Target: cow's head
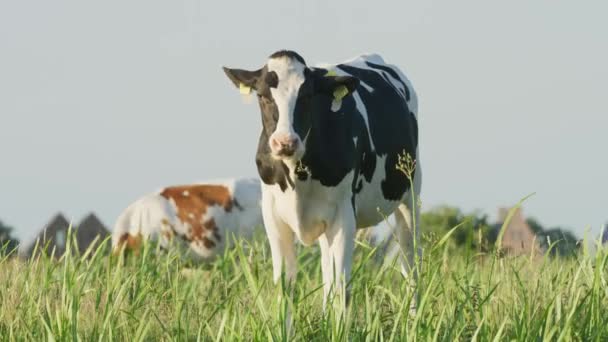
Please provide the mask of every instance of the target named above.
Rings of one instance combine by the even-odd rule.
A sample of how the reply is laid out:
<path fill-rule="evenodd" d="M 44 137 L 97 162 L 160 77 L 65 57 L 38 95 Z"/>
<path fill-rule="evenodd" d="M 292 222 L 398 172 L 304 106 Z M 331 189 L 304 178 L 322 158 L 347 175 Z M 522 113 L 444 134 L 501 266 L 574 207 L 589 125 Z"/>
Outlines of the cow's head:
<path fill-rule="evenodd" d="M 348 76 L 327 76 L 313 71 L 307 67 L 303 58 L 295 52 L 282 50 L 272 54 L 265 65 L 260 69 L 253 71 L 238 69 L 223 68 L 228 77 L 241 92 L 247 93 L 253 89 L 257 94 L 262 115 L 263 130 L 269 138 L 268 142 L 271 154 L 275 159 L 288 159 L 299 160 L 305 153 L 304 140 L 311 129 L 311 121 L 313 98 L 317 96 L 323 96 L 331 98 L 337 90 L 343 96 L 354 91 L 358 85 L 358 79 Z"/>

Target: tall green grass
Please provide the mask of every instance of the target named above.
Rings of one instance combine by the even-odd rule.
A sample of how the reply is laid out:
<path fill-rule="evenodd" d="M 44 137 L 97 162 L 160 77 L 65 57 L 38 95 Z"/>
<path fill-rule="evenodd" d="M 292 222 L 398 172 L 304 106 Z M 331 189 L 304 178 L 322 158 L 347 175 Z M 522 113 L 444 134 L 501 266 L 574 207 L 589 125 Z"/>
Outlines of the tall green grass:
<path fill-rule="evenodd" d="M 536 341 L 547 340 L 608 341 L 608 253 L 601 248 L 593 255 L 586 253 L 567 259 L 528 256 L 502 257 L 500 253 L 480 254 L 460 254 L 448 248 L 447 239 L 425 246 L 420 272 L 420 298 L 415 316 L 409 312 L 413 291 L 395 264 L 378 265 L 372 256 L 374 250 L 362 243 L 358 245 L 353 270 L 351 303 L 344 315 L 337 314 L 330 308 L 323 313 L 319 252 L 317 248 L 299 248 L 299 276 L 291 296 L 283 285 L 273 286 L 270 252 L 263 235 L 250 244 L 242 242 L 209 265 L 192 265 L 176 253 L 157 253 L 153 245 L 146 245 L 142 253 L 125 258 L 108 256 L 102 248 L 77 257 L 72 246 L 59 260 L 42 256 L 28 261 L 14 258 L 0 258 L 0 340 L 40 341 L 93 340 L 134 341 L 163 340 L 246 341 L 259 340 L 342 341 L 410 341 L 499 340 Z M 287 312 L 291 312 L 293 323 L 289 323 Z"/>

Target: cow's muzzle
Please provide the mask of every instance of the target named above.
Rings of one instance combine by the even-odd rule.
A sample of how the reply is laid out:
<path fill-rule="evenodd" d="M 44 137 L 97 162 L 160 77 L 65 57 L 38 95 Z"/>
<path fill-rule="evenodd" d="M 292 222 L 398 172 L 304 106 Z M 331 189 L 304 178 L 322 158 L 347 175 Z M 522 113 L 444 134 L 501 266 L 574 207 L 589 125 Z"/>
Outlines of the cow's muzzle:
<path fill-rule="evenodd" d="M 269 140 L 269 144 L 271 149 L 272 154 L 278 157 L 287 157 L 285 158 L 293 157 L 300 149 L 301 142 L 297 135 L 293 134 L 273 134 Z"/>

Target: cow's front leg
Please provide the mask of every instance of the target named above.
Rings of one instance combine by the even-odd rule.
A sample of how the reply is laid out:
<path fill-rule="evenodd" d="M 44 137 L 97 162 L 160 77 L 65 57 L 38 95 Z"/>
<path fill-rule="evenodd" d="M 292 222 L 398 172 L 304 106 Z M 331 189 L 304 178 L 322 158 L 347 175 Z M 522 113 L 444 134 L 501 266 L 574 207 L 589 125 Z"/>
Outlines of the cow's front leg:
<path fill-rule="evenodd" d="M 349 299 L 349 285 L 352 266 L 356 225 L 354 211 L 350 201 L 346 201 L 340 206 L 334 223 L 326 234 L 329 243 L 330 255 L 333 260 L 333 286 L 334 290 L 342 300 L 340 303 L 343 309 L 348 303 Z"/>
<path fill-rule="evenodd" d="M 323 285 L 323 310 L 325 311 L 327 305 L 327 301 L 331 292 L 334 276 L 333 258 L 331 252 L 329 241 L 326 232 L 319 237 L 319 244 L 321 255 L 321 265 Z"/>
<path fill-rule="evenodd" d="M 285 264 L 285 273 L 287 282 L 291 283 L 295 278 L 297 270 L 294 241 L 294 234 L 288 226 L 279 218 L 274 213 L 274 202 L 271 196 L 263 195 L 262 211 L 264 224 L 268 239 L 271 251 L 273 266 L 273 280 L 276 285 L 281 279 L 283 264 Z"/>
<path fill-rule="evenodd" d="M 278 284 L 281 279 L 283 262 L 285 266 L 285 281 L 288 289 L 287 296 L 293 296 L 293 284 L 296 276 L 297 268 L 294 241 L 294 234 L 290 227 L 281 220 L 274 212 L 274 199 L 268 194 L 263 193 L 262 206 L 262 212 L 264 224 L 271 250 L 273 265 L 273 283 Z M 291 310 L 288 308 L 284 317 L 286 324 L 288 335 L 289 337 L 292 325 Z M 281 302 L 282 292 L 279 295 L 279 302 Z"/>

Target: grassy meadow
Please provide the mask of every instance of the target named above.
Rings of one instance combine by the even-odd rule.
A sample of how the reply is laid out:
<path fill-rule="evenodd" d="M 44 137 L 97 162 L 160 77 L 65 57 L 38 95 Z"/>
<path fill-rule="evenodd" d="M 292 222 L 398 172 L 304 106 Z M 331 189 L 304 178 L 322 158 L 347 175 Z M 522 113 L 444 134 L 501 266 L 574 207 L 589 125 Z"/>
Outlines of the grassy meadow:
<path fill-rule="evenodd" d="M 499 340 L 536 341 L 547 340 L 608 341 L 608 253 L 602 250 L 592 255 L 585 251 L 571 258 L 521 256 L 517 257 L 502 256 L 498 253 L 462 252 L 450 247 L 448 239 L 426 239 L 420 278 L 420 300 L 415 314 L 410 314 L 409 305 L 413 292 L 394 263 L 379 264 L 374 257 L 375 250 L 363 243 L 358 243 L 352 281 L 352 301 L 345 314 L 331 308 L 323 312 L 319 252 L 317 247 L 299 247 L 299 274 L 293 294 L 282 286 L 273 286 L 270 252 L 264 237 L 260 235 L 253 243 L 242 242 L 211 264 L 193 266 L 175 253 L 156 253 L 151 243 L 138 255 L 131 255 L 126 258 L 110 256 L 101 249 L 80 257 L 69 251 L 58 260 L 42 257 L 26 261 L 16 258 L 0 258 L 0 341 L 41 341 L 83 340 L 142 341 L 160 340 L 247 341 L 335 341 L 410 341 Z M 292 325 L 286 317 L 289 309 L 293 319 Z"/>

